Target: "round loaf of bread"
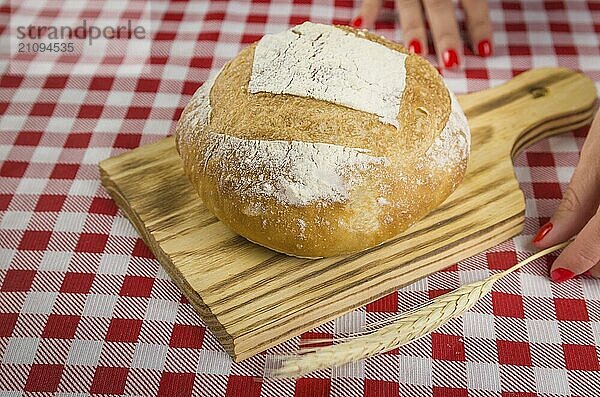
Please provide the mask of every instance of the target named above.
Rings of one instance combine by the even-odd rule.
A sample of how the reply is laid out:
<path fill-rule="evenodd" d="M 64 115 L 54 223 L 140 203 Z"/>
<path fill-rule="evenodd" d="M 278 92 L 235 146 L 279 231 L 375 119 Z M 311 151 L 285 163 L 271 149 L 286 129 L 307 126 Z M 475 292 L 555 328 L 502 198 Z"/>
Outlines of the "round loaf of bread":
<path fill-rule="evenodd" d="M 363 30 L 307 22 L 281 33 L 268 35 L 244 49 L 196 92 L 182 113 L 176 132 L 177 149 L 183 161 L 183 168 L 206 207 L 229 228 L 253 242 L 289 255 L 312 258 L 333 256 L 365 250 L 394 238 L 443 202 L 464 178 L 470 147 L 470 132 L 464 112 L 436 69 L 423 58 L 409 53 L 404 47 Z"/>

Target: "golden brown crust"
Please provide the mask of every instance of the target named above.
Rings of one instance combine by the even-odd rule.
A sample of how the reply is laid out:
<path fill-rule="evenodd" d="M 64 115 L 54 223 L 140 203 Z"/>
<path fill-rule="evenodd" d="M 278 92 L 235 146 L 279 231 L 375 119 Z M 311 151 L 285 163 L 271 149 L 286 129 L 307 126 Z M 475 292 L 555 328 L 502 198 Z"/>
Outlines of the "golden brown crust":
<path fill-rule="evenodd" d="M 399 114 L 400 130 L 381 122 L 376 115 L 327 102 L 303 97 L 265 93 L 249 94 L 247 89 L 251 73 L 255 43 L 242 51 L 222 69 L 210 92 L 211 115 L 207 125 L 199 125 L 192 115 L 199 105 L 193 98 L 184 111 L 177 129 L 177 145 L 184 162 L 184 169 L 207 207 L 231 229 L 252 241 L 284 253 L 305 257 L 332 256 L 360 251 L 393 238 L 444 201 L 462 179 L 466 166 L 466 155 L 460 153 L 459 141 L 447 147 L 457 153 L 456 159 L 439 168 L 432 165 L 436 160 L 429 150 L 440 138 L 440 133 L 448 121 L 451 108 L 449 92 L 436 70 L 423 58 L 411 54 L 406 60 L 407 79 Z M 211 131 L 247 140 L 316 142 L 370 150 L 369 155 L 384 157 L 389 160 L 386 164 L 370 165 L 361 172 L 361 183 L 351 189 L 347 201 L 323 201 L 307 205 L 291 204 L 269 195 L 249 194 L 240 188 L 240 181 L 250 178 L 246 168 L 239 166 L 246 160 L 241 153 L 214 154 L 207 139 Z M 377 42 L 397 51 L 407 53 L 402 46 L 364 31 L 364 39 Z M 276 171 L 257 165 L 252 171 L 266 180 L 274 179 Z M 338 27 L 343 30 L 357 32 L 350 27 Z"/>
<path fill-rule="evenodd" d="M 424 59 L 410 54 L 406 61 L 406 86 L 397 118 L 402 129 L 397 130 L 394 126 L 382 123 L 377 115 L 353 109 L 326 101 L 321 101 L 310 98 L 283 94 L 262 93 L 248 94 L 248 84 L 251 75 L 256 43 L 247 47 L 226 65 L 216 80 L 211 93 L 211 102 L 213 109 L 209 130 L 243 138 L 258 138 L 268 140 L 301 140 L 307 142 L 321 142 L 368 149 L 375 155 L 387 155 L 391 153 L 407 155 L 418 155 L 428 148 L 446 123 L 450 110 L 450 99 L 446 88 L 436 69 Z M 377 42 L 395 51 L 408 53 L 401 45 L 367 32 L 361 32 L 365 39 Z M 342 30 L 359 32 L 349 26 Z"/>

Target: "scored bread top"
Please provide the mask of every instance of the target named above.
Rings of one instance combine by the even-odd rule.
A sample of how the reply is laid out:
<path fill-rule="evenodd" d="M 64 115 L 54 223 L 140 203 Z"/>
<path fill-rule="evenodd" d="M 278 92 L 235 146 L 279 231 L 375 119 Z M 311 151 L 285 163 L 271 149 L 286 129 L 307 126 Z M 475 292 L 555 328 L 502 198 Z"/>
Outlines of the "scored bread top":
<path fill-rule="evenodd" d="M 318 25 L 330 29 L 340 30 L 356 41 L 368 40 L 380 44 L 383 50 L 404 55 L 406 74 L 399 112 L 396 117 L 399 128 L 381 121 L 379 115 L 322 100 L 316 100 L 308 97 L 264 92 L 249 93 L 248 86 L 251 79 L 257 43 L 249 46 L 223 68 L 215 82 L 210 95 L 212 114 L 208 130 L 245 139 L 280 140 L 329 143 L 343 146 L 367 149 L 373 156 L 419 156 L 431 145 L 447 122 L 450 111 L 450 99 L 447 88 L 437 70 L 425 60 L 417 56 L 411 55 L 401 46 L 370 33 L 349 28 Z"/>
<path fill-rule="evenodd" d="M 382 122 L 399 127 L 397 117 L 406 79 L 405 61 L 408 55 L 388 48 L 372 41 L 360 39 L 354 35 L 332 26 L 321 25 L 307 22 L 281 33 L 264 36 L 258 43 L 255 50 L 251 76 L 248 89 L 250 93 L 266 92 L 276 94 L 288 94 L 317 99 L 378 115 Z"/>
<path fill-rule="evenodd" d="M 320 201 L 327 203 L 342 202 L 349 198 L 353 187 L 359 186 L 372 165 L 385 165 L 385 169 L 378 168 L 380 179 L 387 185 L 394 179 L 405 179 L 403 168 L 410 174 L 412 165 L 419 163 L 453 166 L 468 150 L 468 127 L 460 109 L 437 71 L 426 60 L 408 53 L 402 46 L 370 33 L 343 26 L 329 26 L 307 22 L 290 30 L 286 40 L 301 42 L 300 36 L 307 36 L 309 49 L 298 50 L 288 43 L 291 63 L 279 59 L 280 67 L 293 68 L 298 59 L 295 53 L 316 54 L 310 58 L 316 65 L 302 63 L 294 73 L 284 77 L 306 81 L 306 69 L 321 75 L 317 80 L 337 73 L 336 60 L 347 69 L 349 64 L 339 59 L 344 53 L 332 51 L 330 43 L 318 41 L 324 38 L 335 42 L 342 35 L 348 43 L 338 46 L 352 48 L 353 44 L 367 42 L 379 50 L 373 51 L 357 46 L 361 51 L 346 50 L 355 57 L 371 57 L 382 51 L 400 55 L 396 58 L 386 57 L 401 64 L 388 66 L 402 73 L 403 82 L 395 85 L 392 81 L 386 94 L 402 92 L 395 123 L 385 122 L 385 112 L 376 114 L 335 103 L 303 96 L 265 92 L 252 93 L 249 84 L 268 90 L 269 84 L 254 81 L 257 69 L 265 68 L 263 60 L 257 58 L 256 50 L 265 39 L 244 49 L 198 90 L 186 108 L 178 126 L 177 139 L 199 148 L 199 172 L 226 175 L 218 178 L 221 189 L 250 202 L 266 195 L 288 205 L 305 205 Z M 378 81 L 377 74 L 389 75 L 380 70 L 372 72 L 360 66 L 358 61 L 353 61 L 357 66 L 349 85 L 359 77 L 370 82 L 356 90 L 358 98 L 367 94 L 378 95 L 386 81 Z M 461 129 L 464 137 L 461 151 L 451 150 L 457 138 L 453 133 L 442 134 L 449 127 Z M 321 81 L 321 94 L 306 90 L 305 95 L 327 97 L 327 81 Z M 348 103 L 364 108 L 359 101 L 337 98 L 338 102 Z M 334 76 L 332 85 L 344 86 L 343 76 Z M 269 50 L 261 49 L 262 56 L 273 57 Z M 296 86 L 295 91 L 299 93 L 304 88 Z M 372 83 L 379 84 L 373 93 Z M 275 55 L 284 50 L 275 48 Z M 386 66 L 374 64 L 380 69 Z"/>

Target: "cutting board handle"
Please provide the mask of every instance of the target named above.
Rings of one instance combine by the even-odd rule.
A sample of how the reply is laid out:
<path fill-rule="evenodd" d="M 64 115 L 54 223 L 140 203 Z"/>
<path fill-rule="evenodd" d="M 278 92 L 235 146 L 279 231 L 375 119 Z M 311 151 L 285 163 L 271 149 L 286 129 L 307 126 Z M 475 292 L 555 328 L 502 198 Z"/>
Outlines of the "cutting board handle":
<path fill-rule="evenodd" d="M 471 134 L 479 140 L 493 137 L 506 142 L 505 149 L 509 151 L 506 155 L 513 158 L 523 149 L 545 137 L 577 128 L 588 123 L 594 111 L 594 103 L 596 99 L 596 91 L 594 83 L 587 77 L 581 73 L 565 68 L 552 67 L 535 69 L 522 73 L 500 86 L 486 90 L 461 96 L 459 100 L 467 116 L 472 130 L 485 129 Z M 475 141 L 473 145 L 482 144 Z"/>

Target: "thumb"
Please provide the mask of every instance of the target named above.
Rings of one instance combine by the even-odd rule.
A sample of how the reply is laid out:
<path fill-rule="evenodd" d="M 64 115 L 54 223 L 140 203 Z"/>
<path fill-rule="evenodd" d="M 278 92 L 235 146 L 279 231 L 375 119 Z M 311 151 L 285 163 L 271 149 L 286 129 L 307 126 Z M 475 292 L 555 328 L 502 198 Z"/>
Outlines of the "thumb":
<path fill-rule="evenodd" d="M 550 274 L 552 279 L 559 282 L 568 280 L 576 275 L 581 274 L 597 265 L 600 261 L 600 213 L 596 213 L 591 219 L 583 228 L 572 243 L 568 245 L 554 262 L 551 268 Z"/>
<path fill-rule="evenodd" d="M 546 248 L 569 239 L 580 231 L 595 214 L 600 204 L 600 162 L 598 154 L 600 147 L 600 111 L 591 127 L 587 138 L 582 150 L 580 160 L 571 179 L 569 186 L 565 192 L 562 200 L 549 222 L 542 226 L 533 239 L 533 244 L 539 248 Z"/>
<path fill-rule="evenodd" d="M 598 188 L 595 173 L 589 172 L 577 172 L 584 171 L 580 165 L 575 172 L 569 185 L 564 194 L 561 202 L 549 221 L 540 228 L 533 240 L 534 245 L 540 248 L 546 248 L 567 240 L 577 234 L 595 214 L 598 208 Z"/>

